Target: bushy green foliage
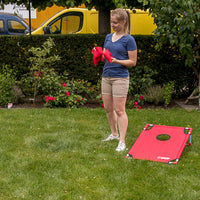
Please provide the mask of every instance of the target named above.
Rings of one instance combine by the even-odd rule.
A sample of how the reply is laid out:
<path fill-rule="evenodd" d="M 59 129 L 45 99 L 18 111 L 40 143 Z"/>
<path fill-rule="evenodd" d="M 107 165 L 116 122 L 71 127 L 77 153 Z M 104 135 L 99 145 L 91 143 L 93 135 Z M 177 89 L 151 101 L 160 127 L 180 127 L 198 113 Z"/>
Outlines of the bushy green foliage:
<path fill-rule="evenodd" d="M 163 85 L 170 81 L 174 81 L 174 86 L 176 98 L 188 96 L 193 90 L 196 84 L 197 80 L 192 68 L 185 67 L 185 59 L 181 57 L 177 47 L 172 47 L 167 43 L 163 44 L 163 48 L 159 50 L 155 50 L 156 43 L 154 40 L 154 36 L 144 36 L 134 35 L 138 48 L 138 61 L 135 69 L 129 68 L 132 77 L 136 78 L 135 73 L 139 75 L 144 71 L 146 80 L 152 80 L 157 84 Z M 104 62 L 100 62 L 95 68 L 93 63 L 93 59 L 91 51 L 94 46 L 103 46 L 105 35 L 94 34 L 88 35 L 56 35 L 50 36 L 53 38 L 55 45 L 52 50 L 52 55 L 57 55 L 61 57 L 61 60 L 51 66 L 60 75 L 67 72 L 69 79 L 75 79 L 86 80 L 94 85 L 100 81 Z M 15 69 L 17 78 L 19 81 L 23 75 L 29 72 L 30 63 L 27 59 L 31 56 L 29 51 L 27 50 L 33 47 L 38 48 L 50 37 L 46 35 L 40 35 L 36 36 L 12 36 L 14 37 L 4 36 L 0 37 L 1 50 L 0 63 L 0 71 L 3 64 L 9 65 L 13 69 L 16 65 Z M 136 93 L 135 85 L 130 87 L 132 93 Z M 144 81 L 137 78 L 139 85 Z"/>
<path fill-rule="evenodd" d="M 84 105 L 86 103 L 87 99 L 82 97 L 81 95 L 83 92 L 83 90 L 79 91 L 80 86 L 78 82 L 70 80 L 69 81 L 66 75 L 66 77 L 57 75 L 55 71 L 52 69 L 45 71 L 41 77 L 40 84 L 39 86 L 43 95 L 47 107 L 76 107 L 80 105 Z M 82 87 L 82 88 L 86 89 L 83 87 Z"/>
<path fill-rule="evenodd" d="M 174 87 L 174 81 L 173 83 L 172 81 L 168 83 L 164 86 L 163 91 L 164 95 L 163 93 L 163 96 L 165 106 L 168 106 L 169 102 L 170 103 Z"/>
<path fill-rule="evenodd" d="M 163 97 L 164 93 L 163 88 L 159 85 L 153 85 L 155 86 L 151 86 L 145 90 L 143 94 L 145 97 L 146 101 L 155 105 L 163 104 L 164 100 Z"/>
<path fill-rule="evenodd" d="M 186 1 L 178 0 L 167 0 L 163 1 L 157 0 L 137 0 L 141 3 L 149 8 L 150 13 L 154 17 L 154 21 L 157 25 L 157 29 L 155 30 L 155 34 L 158 40 L 157 47 L 159 48 L 163 48 L 163 44 L 168 40 L 172 46 L 178 46 L 180 51 L 182 55 L 186 57 L 186 64 L 190 66 L 194 61 L 193 57 L 194 51 L 193 53 L 193 48 L 196 38 L 198 34 L 197 33 L 200 28 L 200 24 L 199 22 L 200 18 L 200 14 L 199 10 L 200 6 L 199 1 L 195 0 L 184 0 Z"/>
<path fill-rule="evenodd" d="M 150 67 L 146 66 L 137 66 L 134 68 L 129 70 L 130 72 L 130 78 L 129 91 L 129 95 L 134 96 L 134 95 L 142 93 L 145 89 L 154 84 L 155 80 L 153 78 L 157 73 L 157 72 L 152 70 Z"/>
<path fill-rule="evenodd" d="M 127 103 L 127 107 L 131 109 L 133 108 L 136 109 L 141 109 L 144 104 L 144 103 L 146 99 L 146 97 L 143 97 L 145 96 L 138 94 L 133 95 L 135 96 L 131 96 L 131 98 L 128 98 Z"/>
<path fill-rule="evenodd" d="M 95 99 L 96 95 L 98 94 L 100 89 L 98 85 L 92 85 L 90 82 L 82 80 L 69 80 L 67 74 L 59 75 L 55 71 L 55 70 L 51 68 L 52 69 L 46 69 L 42 74 L 39 79 L 37 86 L 37 90 L 43 101 L 47 107 L 77 107 L 86 103 L 88 99 Z M 34 87 L 34 82 L 29 81 L 33 79 L 31 74 L 26 74 L 26 76 L 21 80 L 21 84 L 20 85 L 25 94 L 28 96 L 33 93 Z"/>
<path fill-rule="evenodd" d="M 60 60 L 60 58 L 57 54 L 51 55 L 52 49 L 55 45 L 53 39 L 49 37 L 42 45 L 42 47 L 36 47 L 38 48 L 33 47 L 28 50 L 31 54 L 31 56 L 27 59 L 29 60 L 31 64 L 30 67 L 30 71 L 32 75 L 34 84 L 34 97 L 33 95 L 34 102 L 35 104 L 36 98 L 38 85 L 41 77 L 44 72 L 49 69 L 52 64 Z"/>
<path fill-rule="evenodd" d="M 32 75 L 30 72 L 22 75 L 20 80 L 18 81 L 18 85 L 22 90 L 23 94 L 27 97 L 33 97 L 34 95 L 34 80 Z"/>
<path fill-rule="evenodd" d="M 18 87 L 15 84 L 16 76 L 15 78 L 15 73 L 12 69 L 8 68 L 10 67 L 6 65 L 1 69 L 0 78 L 0 105 L 5 107 L 6 105 L 7 107 L 8 103 L 14 103 L 19 99 L 22 94 Z"/>

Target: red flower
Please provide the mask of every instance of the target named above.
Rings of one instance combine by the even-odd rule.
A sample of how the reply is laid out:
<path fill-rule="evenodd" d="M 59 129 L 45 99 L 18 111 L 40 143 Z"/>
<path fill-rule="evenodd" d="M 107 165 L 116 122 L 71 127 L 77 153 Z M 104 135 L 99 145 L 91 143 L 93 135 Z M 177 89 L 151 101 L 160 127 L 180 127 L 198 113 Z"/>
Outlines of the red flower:
<path fill-rule="evenodd" d="M 141 109 L 141 106 L 139 106 L 138 109 Z"/>
<path fill-rule="evenodd" d="M 46 101 L 47 104 L 49 101 L 54 101 L 55 99 L 55 97 L 50 97 L 52 96 L 45 95 Z"/>
<path fill-rule="evenodd" d="M 65 83 L 61 84 L 65 87 L 67 87 L 67 84 Z"/>
<path fill-rule="evenodd" d="M 101 100 L 102 100 L 102 96 L 98 99 Z"/>
<path fill-rule="evenodd" d="M 34 76 L 37 77 L 41 77 L 43 72 L 36 71 L 36 73 L 34 73 Z"/>
<path fill-rule="evenodd" d="M 90 90 L 94 90 L 94 88 L 92 87 L 90 87 Z"/>
<path fill-rule="evenodd" d="M 80 99 L 77 98 L 76 101 L 79 102 L 80 102 Z"/>
<path fill-rule="evenodd" d="M 84 101 L 84 98 L 82 98 L 82 101 Z"/>
<path fill-rule="evenodd" d="M 140 96 L 139 99 L 142 100 L 145 98 L 142 96 Z"/>
<path fill-rule="evenodd" d="M 102 102 L 101 107 L 104 107 L 104 104 Z"/>
<path fill-rule="evenodd" d="M 70 92 L 66 92 L 66 95 L 69 96 L 70 94 Z"/>
<path fill-rule="evenodd" d="M 54 101 L 55 99 L 55 97 L 53 97 L 49 96 L 48 99 L 50 101 Z"/>
<path fill-rule="evenodd" d="M 137 106 L 138 104 L 137 100 L 136 102 L 135 100 L 134 105 Z"/>

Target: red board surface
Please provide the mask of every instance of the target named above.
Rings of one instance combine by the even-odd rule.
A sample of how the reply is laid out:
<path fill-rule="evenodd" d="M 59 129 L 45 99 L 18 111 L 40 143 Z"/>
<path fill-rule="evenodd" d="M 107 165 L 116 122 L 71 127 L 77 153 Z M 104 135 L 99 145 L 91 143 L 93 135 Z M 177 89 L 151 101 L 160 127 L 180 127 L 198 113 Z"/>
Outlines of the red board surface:
<path fill-rule="evenodd" d="M 161 162 L 177 164 L 177 163 L 188 140 L 189 140 L 188 146 L 189 145 L 191 144 L 191 136 L 192 128 L 177 127 L 158 125 L 153 125 L 147 124 L 144 129 L 130 150 L 128 154 L 128 156 L 132 156 L 134 160 L 135 159 L 140 159 L 156 161 Z"/>

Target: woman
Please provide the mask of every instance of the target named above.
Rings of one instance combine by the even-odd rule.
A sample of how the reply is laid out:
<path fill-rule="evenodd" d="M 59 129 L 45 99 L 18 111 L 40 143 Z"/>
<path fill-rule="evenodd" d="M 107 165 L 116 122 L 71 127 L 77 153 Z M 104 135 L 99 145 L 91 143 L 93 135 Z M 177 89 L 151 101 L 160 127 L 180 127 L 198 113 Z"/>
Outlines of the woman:
<path fill-rule="evenodd" d="M 136 66 L 137 58 L 137 47 L 136 43 L 134 39 L 130 34 L 130 16 L 129 12 L 123 9 L 115 9 L 111 15 L 111 26 L 115 33 L 107 34 L 104 45 L 104 52 L 107 48 L 111 52 L 112 56 L 112 63 L 105 61 L 102 78 L 102 95 L 104 106 L 110 127 L 112 132 L 104 141 L 109 141 L 115 139 L 119 140 L 119 143 L 115 151 L 124 151 L 126 147 L 125 142 L 125 138 L 128 125 L 128 118 L 125 109 L 126 102 L 129 85 L 129 76 L 128 67 Z M 118 127 L 119 131 L 120 135 L 118 135 Z"/>

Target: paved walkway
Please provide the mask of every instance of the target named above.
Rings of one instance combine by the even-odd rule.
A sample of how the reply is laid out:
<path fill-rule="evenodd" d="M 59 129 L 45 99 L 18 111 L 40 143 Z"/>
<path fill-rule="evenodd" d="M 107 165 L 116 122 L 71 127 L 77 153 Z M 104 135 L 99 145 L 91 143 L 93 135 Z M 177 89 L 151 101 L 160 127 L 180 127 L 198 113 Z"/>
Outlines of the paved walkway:
<path fill-rule="evenodd" d="M 190 111 L 193 110 L 198 110 L 198 105 L 186 104 L 185 105 L 185 101 L 178 100 L 174 102 L 180 107 Z"/>

